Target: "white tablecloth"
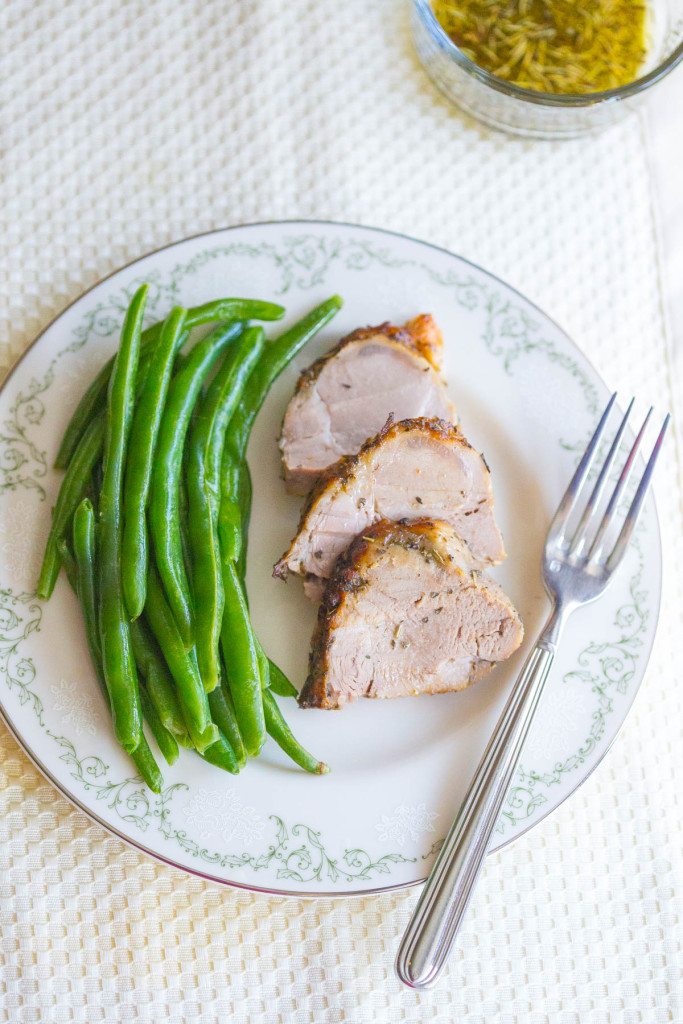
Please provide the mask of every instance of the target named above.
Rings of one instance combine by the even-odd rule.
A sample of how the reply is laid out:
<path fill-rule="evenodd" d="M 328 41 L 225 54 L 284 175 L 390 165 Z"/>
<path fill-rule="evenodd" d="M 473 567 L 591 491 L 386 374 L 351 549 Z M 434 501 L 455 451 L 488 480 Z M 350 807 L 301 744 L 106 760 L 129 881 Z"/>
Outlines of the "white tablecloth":
<path fill-rule="evenodd" d="M 8 365 L 55 314 L 95 280 L 139 254 L 185 235 L 227 224 L 273 218 L 337 218 L 404 231 L 451 248 L 511 281 L 566 327 L 611 383 L 664 409 L 680 398 L 682 212 L 680 124 L 683 72 L 641 117 L 635 116 L 597 138 L 552 143 L 515 140 L 485 130 L 454 112 L 428 83 L 412 52 L 405 5 L 394 0 L 203 0 L 10 0 L 1 10 L 0 305 L 3 362 Z M 488 863 L 461 941 L 441 987 L 422 995 L 402 989 L 392 974 L 393 951 L 416 898 L 414 892 L 346 901 L 277 899 L 220 889 L 151 861 L 111 838 L 52 791 L 0 725 L 0 1023 L 113 1021 L 296 1024 L 431 1022 L 481 1024 L 655 1024 L 683 1019 L 681 894 L 683 878 L 682 726 L 681 451 L 671 438 L 657 484 L 668 569 L 660 633 L 645 683 L 622 735 L 598 771 L 556 814 Z"/>

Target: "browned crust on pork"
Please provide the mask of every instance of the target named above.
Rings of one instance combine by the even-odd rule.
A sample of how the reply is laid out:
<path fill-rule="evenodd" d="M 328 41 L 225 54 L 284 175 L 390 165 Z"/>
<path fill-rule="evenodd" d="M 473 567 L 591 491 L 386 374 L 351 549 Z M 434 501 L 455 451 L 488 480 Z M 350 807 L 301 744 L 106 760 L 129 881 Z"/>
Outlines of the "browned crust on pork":
<path fill-rule="evenodd" d="M 440 373 L 443 342 L 442 335 L 431 314 L 420 314 L 401 327 L 385 322 L 377 326 L 369 326 L 355 330 L 343 338 L 328 352 L 319 358 L 301 372 L 295 390 L 295 395 L 316 380 L 326 363 L 338 355 L 341 350 L 351 343 L 364 340 L 377 335 L 382 335 L 427 360 L 436 372 Z"/>
<path fill-rule="evenodd" d="M 420 314 L 405 323 L 404 327 L 410 337 L 412 343 L 420 355 L 428 361 L 437 372 L 441 373 L 443 349 L 443 335 L 431 314 Z"/>
<path fill-rule="evenodd" d="M 331 640 L 348 596 L 356 592 L 367 584 L 363 571 L 367 560 L 376 556 L 378 547 L 386 547 L 397 544 L 432 555 L 435 549 L 435 535 L 439 533 L 439 522 L 426 518 L 405 523 L 381 520 L 366 529 L 362 534 L 355 538 L 348 549 L 338 560 L 334 575 L 327 584 L 323 600 L 320 606 L 316 625 L 311 644 L 308 676 L 297 700 L 301 708 L 338 709 L 338 702 L 329 692 L 325 681 L 328 675 L 328 662 Z M 462 573 L 460 569 L 453 565 L 453 572 Z"/>
<path fill-rule="evenodd" d="M 303 505 L 296 533 L 287 551 L 275 565 L 272 575 L 286 581 L 289 571 L 286 563 L 291 546 L 303 527 L 310 510 L 329 487 L 336 486 L 343 487 L 353 474 L 356 468 L 364 458 L 388 438 L 419 429 L 439 440 L 449 441 L 474 450 L 457 426 L 443 419 L 419 417 L 395 422 L 390 418 L 380 432 L 367 440 L 356 454 L 344 456 L 321 472 L 320 476 L 309 493 Z"/>

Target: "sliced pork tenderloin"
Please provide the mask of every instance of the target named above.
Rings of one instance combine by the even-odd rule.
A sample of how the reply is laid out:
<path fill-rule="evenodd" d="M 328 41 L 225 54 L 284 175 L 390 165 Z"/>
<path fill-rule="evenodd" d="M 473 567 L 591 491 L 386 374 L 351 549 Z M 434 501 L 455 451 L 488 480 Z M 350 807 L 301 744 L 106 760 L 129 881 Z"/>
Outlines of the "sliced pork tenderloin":
<path fill-rule="evenodd" d="M 447 524 L 425 519 L 408 524 L 377 522 L 355 540 L 328 583 L 312 643 L 308 676 L 298 701 L 302 708 L 336 709 L 359 697 L 386 698 L 461 690 L 477 680 L 497 663 L 508 658 L 520 645 L 524 630 L 515 608 L 497 584 L 474 570 L 470 551 Z"/>
<path fill-rule="evenodd" d="M 447 394 L 440 372 L 442 345 L 441 333 L 430 315 L 422 314 L 399 328 L 388 324 L 360 329 L 347 336 L 329 353 L 302 373 L 295 393 L 286 411 L 280 441 L 286 487 L 291 493 L 306 494 L 322 472 L 344 455 L 355 454 L 366 440 L 378 432 L 391 415 L 395 420 L 428 415 L 456 423 L 456 411 Z"/>
<path fill-rule="evenodd" d="M 442 420 L 418 418 L 390 424 L 363 446 L 358 454 L 341 460 L 324 474 L 305 505 L 297 533 L 288 550 L 274 568 L 274 575 L 284 578 L 291 572 L 307 577 L 329 578 L 338 557 L 346 550 L 353 538 L 381 519 L 400 521 L 426 517 L 448 522 L 470 549 L 474 564 L 479 568 L 497 564 L 505 558 L 503 541 L 494 517 L 493 498 L 489 469 L 483 457 L 466 440 L 456 427 Z M 306 590 L 314 597 L 315 584 L 309 579 Z"/>

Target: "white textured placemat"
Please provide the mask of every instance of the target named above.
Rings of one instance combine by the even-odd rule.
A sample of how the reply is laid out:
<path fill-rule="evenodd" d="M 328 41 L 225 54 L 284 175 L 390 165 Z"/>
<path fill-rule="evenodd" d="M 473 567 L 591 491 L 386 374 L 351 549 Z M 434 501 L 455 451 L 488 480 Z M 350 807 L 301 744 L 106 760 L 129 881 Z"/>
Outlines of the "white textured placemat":
<path fill-rule="evenodd" d="M 426 81 L 411 50 L 405 7 L 394 0 L 183 0 L 41 0 L 15 0 L 1 9 L 0 306 L 3 363 L 10 363 L 44 325 L 84 288 L 122 263 L 168 240 L 239 221 L 308 216 L 364 222 L 415 234 L 476 260 L 523 290 L 567 328 L 611 383 L 664 407 L 673 404 L 673 339 L 665 335 L 662 257 L 643 124 L 635 117 L 595 139 L 550 144 L 513 140 L 486 131 L 452 112 Z M 681 728 L 682 716 L 681 464 L 670 442 L 657 487 L 668 569 L 660 636 L 645 684 L 624 732 L 600 769 L 558 813 L 488 864 L 446 979 L 436 991 L 418 994 L 401 989 L 391 971 L 396 942 L 415 900 L 415 893 L 341 902 L 284 900 L 223 890 L 152 862 L 110 838 L 51 790 L 0 725 L 0 1023 L 118 1021 L 398 1024 L 402 1021 L 481 1024 L 656 1024 L 683 1019 Z"/>

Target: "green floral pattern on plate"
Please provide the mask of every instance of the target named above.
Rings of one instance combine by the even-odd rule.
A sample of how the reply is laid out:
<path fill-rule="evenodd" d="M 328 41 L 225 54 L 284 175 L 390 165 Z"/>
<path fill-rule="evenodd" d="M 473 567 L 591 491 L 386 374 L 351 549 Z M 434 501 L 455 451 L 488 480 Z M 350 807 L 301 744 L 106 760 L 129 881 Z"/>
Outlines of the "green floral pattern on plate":
<path fill-rule="evenodd" d="M 578 656 L 576 667 L 563 676 L 563 683 L 589 687 L 595 699 L 590 730 L 584 741 L 574 753 L 554 765 L 551 771 L 542 772 L 519 765 L 515 782 L 508 793 L 505 806 L 497 826 L 497 832 L 503 834 L 510 826 L 516 826 L 530 818 L 535 810 L 548 801 L 543 791 L 558 785 L 565 776 L 577 770 L 596 749 L 605 734 L 607 719 L 615 711 L 615 695 L 625 695 L 633 678 L 643 642 L 642 637 L 648 623 L 647 592 L 642 589 L 643 569 L 642 551 L 636 538 L 632 543 L 638 554 L 638 566 L 629 583 L 631 602 L 617 609 L 614 624 L 617 633 L 613 639 L 588 644 Z"/>
<path fill-rule="evenodd" d="M 177 264 L 165 279 L 156 272 L 149 275 L 148 317 L 158 319 L 178 300 L 183 282 L 217 259 L 261 260 L 276 265 L 281 277 L 278 293 L 284 296 L 294 286 L 304 290 L 323 284 L 338 262 L 346 269 L 361 272 L 374 263 L 390 270 L 415 269 L 446 290 L 459 306 L 469 311 L 486 310 L 486 325 L 482 340 L 491 354 L 500 359 L 509 374 L 522 356 L 537 353 L 561 367 L 579 383 L 590 411 L 597 411 L 597 396 L 594 385 L 571 355 L 560 351 L 553 341 L 543 336 L 538 323 L 520 303 L 515 303 L 502 291 L 469 275 L 462 276 L 455 272 L 441 273 L 423 262 L 394 256 L 386 247 L 333 237 L 323 238 L 312 235 L 294 235 L 283 246 L 235 244 L 204 249 L 187 262 Z M 59 366 L 64 357 L 81 349 L 93 338 L 111 337 L 119 330 L 130 298 L 143 279 L 137 278 L 124 288 L 112 292 L 106 302 L 98 302 L 84 317 L 73 333 L 73 339 L 53 357 L 45 373 L 16 395 L 9 416 L 0 428 L 0 492 L 22 488 L 33 489 L 42 500 L 46 497 L 43 481 L 48 469 L 46 454 L 31 436 L 32 429 L 42 422 L 46 411 L 45 398 L 55 381 Z"/>
<path fill-rule="evenodd" d="M 23 648 L 31 634 L 40 628 L 42 609 L 32 594 L 14 594 L 10 587 L 0 590 L 0 675 L 20 706 L 29 706 L 45 735 L 56 744 L 73 780 L 125 824 L 144 835 L 154 829 L 167 841 L 203 865 L 256 872 L 275 869 L 276 878 L 302 884 L 359 882 L 390 874 L 395 865 L 419 860 L 392 850 L 374 856 L 361 847 L 332 852 L 317 829 L 300 822 L 290 824 L 277 815 L 269 815 L 273 834 L 263 850 L 212 850 L 172 824 L 170 807 L 187 785 L 169 785 L 158 798 L 149 792 L 136 776 L 113 780 L 109 766 L 98 755 L 79 752 L 72 740 L 47 728 L 42 700 L 35 688 L 36 668 Z M 476 279 L 475 274 L 437 271 L 426 262 L 395 256 L 388 247 L 338 237 L 296 233 L 284 239 L 282 245 L 236 243 L 205 248 L 188 261 L 176 264 L 168 275 L 150 274 L 149 313 L 155 320 L 178 300 L 183 282 L 218 259 L 266 261 L 278 269 L 281 296 L 294 287 L 305 290 L 324 284 L 337 265 L 360 273 L 374 263 L 390 271 L 412 269 L 446 290 L 461 309 L 486 313 L 481 342 L 511 376 L 521 358 L 535 353 L 559 367 L 578 384 L 589 413 L 596 413 L 599 399 L 594 385 L 581 366 L 546 336 L 526 307 L 493 284 Z M 606 721 L 615 709 L 615 696 L 627 693 L 648 619 L 647 593 L 643 588 L 643 557 L 630 583 L 631 603 L 617 611 L 612 639 L 587 645 L 563 682 L 589 687 L 596 700 L 590 731 L 577 751 L 547 772 L 520 766 L 497 827 L 500 834 L 530 819 L 547 798 L 545 792 L 580 767 L 603 739 Z M 53 357 L 45 373 L 16 394 L 0 433 L 0 495 L 21 488 L 44 500 L 48 459 L 33 435 L 46 414 L 46 401 L 65 357 L 78 351 L 95 338 L 110 337 L 119 329 L 129 298 L 140 282 L 137 278 L 88 310 L 73 333 L 72 340 Z M 443 840 L 436 840 L 418 859 L 426 861 L 435 853 Z M 576 448 L 577 440 L 557 439 L 564 448 Z"/>
<path fill-rule="evenodd" d="M 117 816 L 122 823 L 135 826 L 142 834 L 153 828 L 203 865 L 262 871 L 276 863 L 276 878 L 304 884 L 311 881 L 335 883 L 366 880 L 380 874 L 389 874 L 394 865 L 418 860 L 394 850 L 374 857 L 361 847 L 334 854 L 327 848 L 319 831 L 301 822 L 288 826 L 277 814 L 270 815 L 274 836 L 261 853 L 213 851 L 170 823 L 170 802 L 188 786 L 179 783 L 168 787 L 157 797 L 149 791 L 137 776 L 115 781 L 110 778 L 110 768 L 97 754 L 79 754 L 71 740 L 50 730 L 45 723 L 42 699 L 33 688 L 37 676 L 33 661 L 21 649 L 32 633 L 40 628 L 43 607 L 29 594 L 13 595 L 9 588 L 0 591 L 0 672 L 9 690 L 16 693 L 20 706 L 29 705 L 46 735 L 61 748 L 60 758 L 68 767 L 72 778 Z M 565 674 L 563 682 L 589 686 L 596 699 L 590 731 L 576 753 L 555 765 L 551 772 L 540 772 L 520 766 L 497 828 L 500 833 L 530 818 L 547 799 L 543 791 L 558 784 L 562 777 L 579 769 L 604 736 L 606 720 L 615 710 L 615 694 L 627 694 L 649 615 L 645 604 L 646 594 L 642 589 L 642 559 L 630 583 L 632 603 L 617 610 L 614 639 L 589 645 L 580 654 L 576 668 Z M 439 839 L 420 858 L 429 859 L 442 844 Z"/>

